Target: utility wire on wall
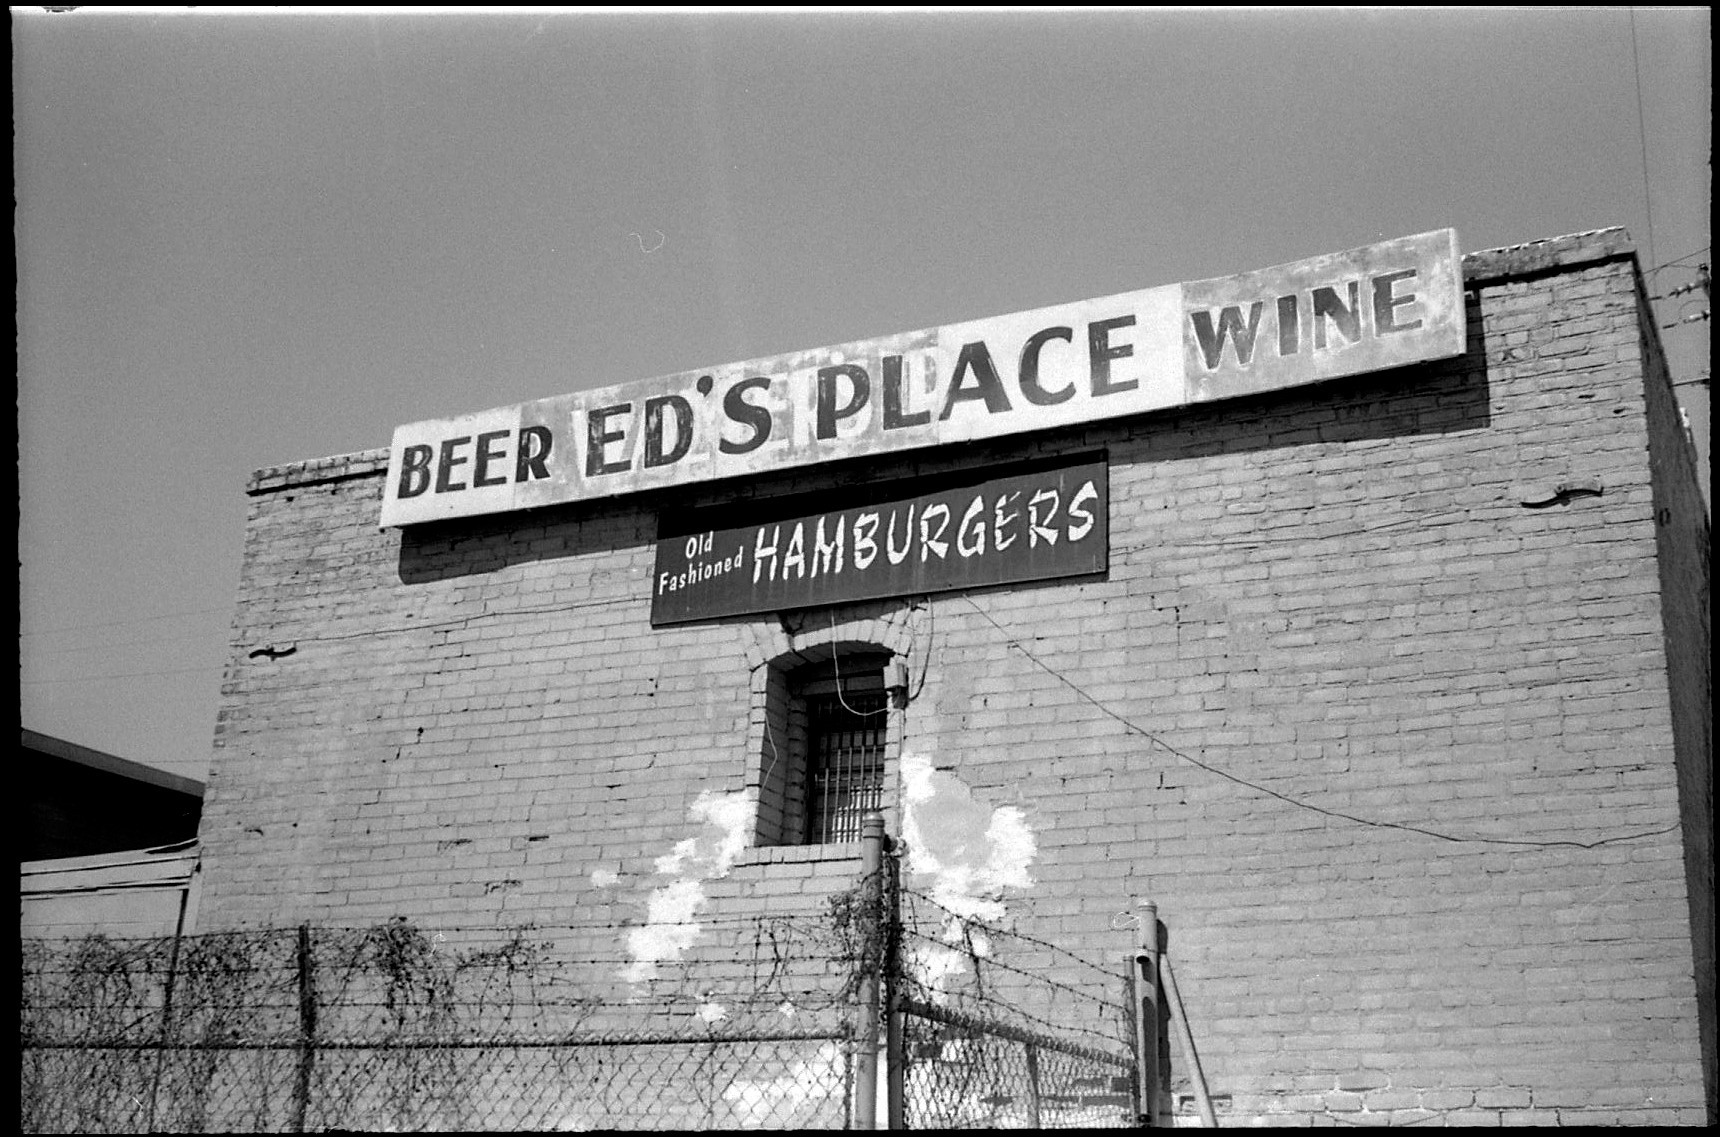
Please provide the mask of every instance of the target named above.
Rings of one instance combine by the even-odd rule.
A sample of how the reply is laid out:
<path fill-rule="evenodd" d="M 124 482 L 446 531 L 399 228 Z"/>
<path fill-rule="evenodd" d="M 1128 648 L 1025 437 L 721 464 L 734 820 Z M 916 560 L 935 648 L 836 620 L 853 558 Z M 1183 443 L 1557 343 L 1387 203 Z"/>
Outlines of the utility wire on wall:
<path fill-rule="evenodd" d="M 1290 805 L 1326 816 L 1367 826 L 1403 830 L 1449 842 L 1538 847 L 1570 847 L 1586 849 L 1668 833 L 1678 829 L 1677 823 L 1662 828 L 1586 842 L 1569 839 L 1546 840 L 1495 838 L 1473 835 L 1455 835 L 1415 825 L 1371 819 L 1309 802 L 1248 780 L 1179 750 L 1109 707 L 1059 671 L 1037 657 L 994 618 L 965 594 L 961 599 L 1003 635 L 1008 643 L 1035 665 L 1069 688 L 1108 717 L 1172 755 L 1196 767 L 1233 783 L 1277 799 Z"/>

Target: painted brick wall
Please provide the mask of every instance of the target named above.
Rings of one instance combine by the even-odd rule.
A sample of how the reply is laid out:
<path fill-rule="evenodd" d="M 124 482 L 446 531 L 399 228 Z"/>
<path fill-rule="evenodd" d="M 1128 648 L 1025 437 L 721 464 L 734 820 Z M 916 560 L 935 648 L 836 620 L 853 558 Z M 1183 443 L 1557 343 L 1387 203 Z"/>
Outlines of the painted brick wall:
<path fill-rule="evenodd" d="M 1633 256 L 1621 233 L 1606 231 L 1469 256 L 1471 346 L 1464 359 L 1137 420 L 679 495 L 709 503 L 1105 448 L 1111 465 L 1111 558 L 1108 576 L 653 630 L 648 615 L 657 497 L 395 531 L 378 531 L 384 451 L 261 471 L 254 477 L 232 651 L 204 810 L 204 931 L 308 921 L 350 926 L 401 916 L 454 931 L 534 923 L 612 929 L 601 949 L 623 961 L 676 844 L 699 836 L 704 912 L 815 912 L 859 872 L 852 850 L 720 848 L 720 807 L 758 780 L 767 663 L 832 642 L 878 643 L 908 657 L 915 696 L 892 728 L 898 808 L 911 777 L 1013 826 L 1030 882 L 989 892 L 1021 931 L 1102 961 L 1133 944 L 1126 918 L 1139 898 L 1157 901 L 1210 1086 L 1234 1121 L 1702 1122 L 1704 1098 L 1696 971 L 1712 972 L 1712 939 L 1691 934 L 1711 912 L 1706 525 L 1668 391 L 1645 350 Z"/>
<path fill-rule="evenodd" d="M 1717 1117 L 1712 725 L 1711 710 L 1710 521 L 1697 478 L 1694 444 L 1686 444 L 1686 432 L 1664 356 L 1655 332 L 1653 311 L 1644 301 L 1639 307 L 1650 452 L 1676 756 L 1693 935 L 1692 946 L 1701 1017 L 1701 1037 L 1709 1118 Z"/>

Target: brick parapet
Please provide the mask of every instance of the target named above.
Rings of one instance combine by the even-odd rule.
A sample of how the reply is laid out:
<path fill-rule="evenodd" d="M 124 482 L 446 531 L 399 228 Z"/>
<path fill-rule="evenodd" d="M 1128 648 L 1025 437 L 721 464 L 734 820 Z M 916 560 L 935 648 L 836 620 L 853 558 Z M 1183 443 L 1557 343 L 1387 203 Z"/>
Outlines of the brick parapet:
<path fill-rule="evenodd" d="M 346 454 L 294 462 L 257 469 L 247 481 L 246 492 L 252 495 L 296 487 L 380 474 L 386 471 L 389 455 L 388 448 L 377 448 Z"/>
<path fill-rule="evenodd" d="M 1612 227 L 1465 254 L 1461 260 L 1465 286 L 1472 289 L 1519 277 L 1528 277 L 1600 261 L 1634 256 L 1634 246 L 1624 228 Z M 289 463 L 257 469 L 247 482 L 247 493 L 254 494 L 354 477 L 385 474 L 389 453 L 386 447 Z"/>
<path fill-rule="evenodd" d="M 1609 227 L 1557 237 L 1473 252 L 1463 257 L 1463 274 L 1466 286 L 1473 288 L 1513 279 L 1531 278 L 1548 273 L 1567 272 L 1574 268 L 1594 263 L 1634 257 L 1635 247 L 1626 231 L 1619 227 Z"/>

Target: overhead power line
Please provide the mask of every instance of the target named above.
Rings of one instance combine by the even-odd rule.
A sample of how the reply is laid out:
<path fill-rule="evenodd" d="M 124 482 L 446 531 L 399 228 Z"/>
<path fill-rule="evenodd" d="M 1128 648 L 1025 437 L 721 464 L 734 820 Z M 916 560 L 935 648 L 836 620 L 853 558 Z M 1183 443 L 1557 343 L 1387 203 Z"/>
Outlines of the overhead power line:
<path fill-rule="evenodd" d="M 1643 271 L 1645 275 L 1657 273 L 1673 267 L 1686 267 L 1684 262 L 1707 253 L 1711 250 L 1711 244 L 1698 249 L 1684 255 L 1656 265 Z M 1706 265 L 1703 265 L 1699 268 L 1706 269 Z M 1690 269 L 1691 272 L 1697 269 Z"/>
<path fill-rule="evenodd" d="M 77 683 L 111 679 L 138 678 L 147 678 L 170 675 L 196 673 L 213 673 L 221 667 L 217 664 L 183 668 L 95 674 L 44 679 L 20 679 L 21 685 L 41 685 L 65 683 Z"/>
<path fill-rule="evenodd" d="M 1700 290 L 1706 295 L 1710 292 L 1711 279 L 1708 265 L 1704 263 L 1699 265 L 1693 270 L 1698 274 L 1696 279 L 1672 288 L 1661 294 L 1651 296 L 1650 300 L 1659 300 L 1670 299 L 1690 294 Z"/>
<path fill-rule="evenodd" d="M 1633 66 L 1639 127 L 1639 139 L 1644 190 L 1649 261 L 1654 262 L 1654 230 L 1646 137 L 1646 132 L 1642 93 L 1640 65 L 1634 7 L 1629 12 Z"/>
<path fill-rule="evenodd" d="M 71 625 L 65 625 L 33 631 L 21 632 L 20 636 L 43 636 L 69 631 L 143 623 L 215 612 L 231 612 L 232 605 L 221 605 L 141 617 L 136 617 Z"/>

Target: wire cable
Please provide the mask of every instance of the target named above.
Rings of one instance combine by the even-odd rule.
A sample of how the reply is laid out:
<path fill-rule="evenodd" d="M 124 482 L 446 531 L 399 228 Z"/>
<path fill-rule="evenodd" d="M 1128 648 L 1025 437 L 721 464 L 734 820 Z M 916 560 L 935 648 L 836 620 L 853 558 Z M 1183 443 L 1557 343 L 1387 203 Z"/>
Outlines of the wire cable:
<path fill-rule="evenodd" d="M 1679 828 L 1677 821 L 1663 828 L 1605 838 L 1590 842 L 1567 839 L 1541 840 L 1518 838 L 1496 838 L 1473 835 L 1455 835 L 1417 825 L 1372 819 L 1308 802 L 1243 778 L 1177 749 L 1109 707 L 1036 656 L 1010 634 L 1003 626 L 965 594 L 962 598 L 977 613 L 1001 633 L 1009 644 L 1023 654 L 1027 659 L 1130 732 L 1140 736 L 1177 758 L 1216 776 L 1298 808 L 1333 818 L 1372 827 L 1402 830 L 1449 842 L 1534 847 L 1568 847 L 1587 849 L 1669 833 Z"/>
<path fill-rule="evenodd" d="M 839 660 L 841 652 L 835 641 L 836 628 L 837 624 L 834 609 L 830 610 L 831 630 L 832 661 L 837 699 L 841 706 L 850 714 L 861 718 L 865 718 L 888 713 L 890 708 L 888 698 L 879 709 L 872 711 L 860 711 L 849 705 L 844 696 Z"/>
<path fill-rule="evenodd" d="M 1639 122 L 1639 137 L 1646 213 L 1648 258 L 1652 263 L 1655 259 L 1654 248 L 1654 229 L 1650 188 L 1645 119 L 1643 105 L 1640 64 L 1634 7 L 1628 9 L 1631 35 L 1631 42 L 1637 111 Z"/>
<path fill-rule="evenodd" d="M 130 618 L 81 624 L 65 625 L 42 629 L 37 631 L 21 631 L 20 636 L 41 636 L 55 634 L 62 632 L 142 623 L 219 612 L 230 612 L 234 606 L 224 605 L 165 613 L 152 616 Z"/>

